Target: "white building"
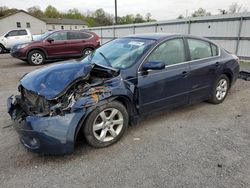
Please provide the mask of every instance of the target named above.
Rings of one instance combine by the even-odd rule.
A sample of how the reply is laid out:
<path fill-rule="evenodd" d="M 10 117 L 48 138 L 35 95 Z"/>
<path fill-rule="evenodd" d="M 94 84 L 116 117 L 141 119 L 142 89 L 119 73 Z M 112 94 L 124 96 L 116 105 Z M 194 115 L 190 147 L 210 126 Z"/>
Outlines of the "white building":
<path fill-rule="evenodd" d="M 33 34 L 40 34 L 48 30 L 46 28 L 46 23 L 45 21 L 33 16 L 26 12 L 22 10 L 20 10 L 15 13 L 2 17 L 0 17 L 0 36 L 9 31 L 10 30 L 18 28 L 28 28 L 31 32 Z"/>
<path fill-rule="evenodd" d="M 42 19 L 46 22 L 46 26 L 47 30 L 62 30 L 60 29 L 69 30 L 77 30 L 87 28 L 87 25 L 85 21 L 78 19 L 74 19 L 56 18 L 44 18 Z"/>
<path fill-rule="evenodd" d="M 41 19 L 34 16 L 23 10 L 20 10 L 12 14 L 6 16 L 0 17 L 0 36 L 9 31 L 14 29 L 21 28 L 28 28 L 31 32 L 34 35 L 38 35 L 45 32 L 49 30 L 59 30 L 63 29 L 68 30 L 78 30 L 86 28 L 87 26 L 86 22 L 82 20 L 78 19 L 72 19 L 52 18 L 45 18 Z"/>

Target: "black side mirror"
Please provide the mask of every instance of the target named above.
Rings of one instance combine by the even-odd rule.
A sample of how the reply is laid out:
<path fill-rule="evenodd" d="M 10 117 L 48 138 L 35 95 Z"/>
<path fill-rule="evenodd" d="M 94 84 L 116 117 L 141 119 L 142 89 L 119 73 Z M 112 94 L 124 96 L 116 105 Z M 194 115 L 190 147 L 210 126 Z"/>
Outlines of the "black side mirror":
<path fill-rule="evenodd" d="M 142 68 L 143 68 L 144 71 L 151 70 L 161 70 L 165 69 L 165 64 L 161 61 L 149 61 L 145 63 Z"/>
<path fill-rule="evenodd" d="M 52 42 L 55 40 L 51 38 L 47 38 L 47 41 L 51 43 Z"/>

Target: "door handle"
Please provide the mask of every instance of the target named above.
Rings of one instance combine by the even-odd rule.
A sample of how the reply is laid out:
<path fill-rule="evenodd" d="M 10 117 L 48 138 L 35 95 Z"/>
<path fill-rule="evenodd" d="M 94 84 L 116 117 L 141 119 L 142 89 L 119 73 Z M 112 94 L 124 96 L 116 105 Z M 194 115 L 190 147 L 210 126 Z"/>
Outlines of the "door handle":
<path fill-rule="evenodd" d="M 220 62 L 216 62 L 215 65 L 217 67 L 218 67 L 222 64 Z"/>
<path fill-rule="evenodd" d="M 189 73 L 189 71 L 183 71 L 182 74 L 183 77 L 187 77 Z"/>

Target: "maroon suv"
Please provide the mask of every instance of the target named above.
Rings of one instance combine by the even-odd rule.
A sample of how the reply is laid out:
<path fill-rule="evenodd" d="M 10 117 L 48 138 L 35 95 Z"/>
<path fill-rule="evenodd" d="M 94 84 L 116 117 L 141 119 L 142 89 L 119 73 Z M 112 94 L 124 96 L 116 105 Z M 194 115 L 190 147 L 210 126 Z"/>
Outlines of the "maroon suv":
<path fill-rule="evenodd" d="M 65 30 L 61 30 L 59 31 L 53 31 L 47 32 L 41 35 L 32 42 L 28 43 L 15 45 L 11 50 L 11 54 L 12 56 L 28 62 L 31 65 L 39 65 L 44 64 L 45 60 L 54 59 L 63 59 L 77 57 L 82 57 L 86 56 L 100 46 L 100 40 L 99 36 L 92 32 L 77 30 L 79 31 Z"/>

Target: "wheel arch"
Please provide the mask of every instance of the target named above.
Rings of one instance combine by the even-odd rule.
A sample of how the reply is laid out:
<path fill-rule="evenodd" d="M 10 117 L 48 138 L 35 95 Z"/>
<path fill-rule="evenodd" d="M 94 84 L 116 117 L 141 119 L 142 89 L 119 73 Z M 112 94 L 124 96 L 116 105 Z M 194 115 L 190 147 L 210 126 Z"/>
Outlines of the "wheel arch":
<path fill-rule="evenodd" d="M 96 47 L 92 45 L 88 45 L 88 46 L 83 47 L 82 52 L 87 49 L 90 49 L 94 51 L 96 48 Z"/>
<path fill-rule="evenodd" d="M 26 58 L 28 59 L 28 56 L 30 52 L 37 50 L 37 51 L 41 51 L 45 56 L 46 59 L 48 56 L 46 51 L 42 48 L 32 48 L 28 50 L 26 54 Z"/>
<path fill-rule="evenodd" d="M 0 46 L 2 46 L 4 51 L 6 50 L 6 47 L 1 43 L 0 42 Z"/>
<path fill-rule="evenodd" d="M 78 123 L 78 125 L 76 127 L 74 137 L 74 141 L 75 143 L 78 136 L 81 131 L 80 131 L 83 127 L 86 120 L 92 111 L 96 108 L 98 108 L 98 107 L 111 102 L 113 101 L 117 101 L 124 105 L 128 113 L 129 117 L 129 121 L 134 109 L 130 99 L 127 97 L 122 95 L 120 96 L 113 96 L 104 100 L 99 102 L 96 106 L 90 107 L 86 110 L 86 112 L 83 116 Z"/>
<path fill-rule="evenodd" d="M 226 69 L 221 73 L 224 74 L 228 77 L 229 81 L 229 85 L 231 88 L 231 86 L 233 79 L 233 73 L 230 69 Z"/>

